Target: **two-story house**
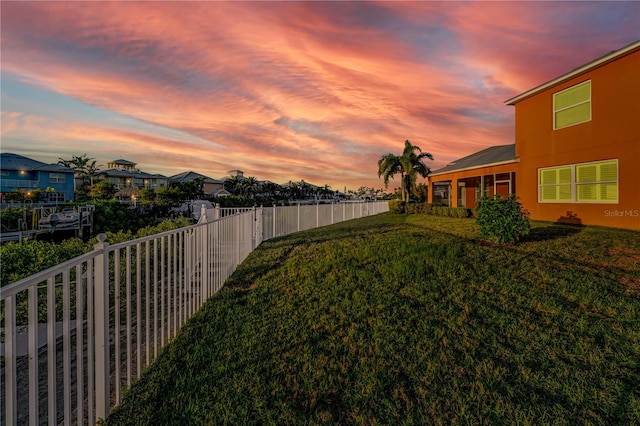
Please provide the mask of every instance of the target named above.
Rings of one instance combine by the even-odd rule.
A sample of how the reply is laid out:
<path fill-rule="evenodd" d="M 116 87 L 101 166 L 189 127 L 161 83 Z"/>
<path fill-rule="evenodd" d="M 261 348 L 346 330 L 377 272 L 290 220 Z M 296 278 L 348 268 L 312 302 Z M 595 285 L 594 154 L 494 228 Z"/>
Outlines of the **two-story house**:
<path fill-rule="evenodd" d="M 518 195 L 534 219 L 572 222 L 635 229 L 640 229 L 640 174 L 636 168 L 640 163 L 640 41 L 599 58 L 557 78 L 504 102 L 515 107 L 515 131 L 516 153 L 520 158 L 520 172 L 518 176 Z"/>
<path fill-rule="evenodd" d="M 471 195 L 492 195 L 498 193 L 515 193 L 534 219 L 634 229 L 640 229 L 640 173 L 635 169 L 640 163 L 640 41 L 603 56 L 572 71 L 505 101 L 506 105 L 515 106 L 515 145 L 490 148 L 457 161 L 442 169 L 434 171 L 429 177 L 430 186 L 429 201 L 435 202 L 434 195 L 449 190 L 447 198 L 453 206 L 474 207 L 475 199 Z M 467 191 L 470 177 L 476 179 L 474 191 Z M 493 150 L 494 155 L 482 158 Z M 456 164 L 467 166 L 456 168 Z"/>
<path fill-rule="evenodd" d="M 98 179 L 105 180 L 114 184 L 120 190 L 133 187 L 140 189 L 157 189 L 168 186 L 169 180 L 167 177 L 160 174 L 150 174 L 139 170 L 136 163 L 123 159 L 119 159 L 108 163 L 108 169 L 97 173 Z"/>
<path fill-rule="evenodd" d="M 41 190 L 41 201 L 48 203 L 58 203 L 74 200 L 74 169 L 55 164 L 48 164 L 13 153 L 0 153 L 0 193 L 3 200 L 6 193 L 21 190 L 30 191 Z"/>

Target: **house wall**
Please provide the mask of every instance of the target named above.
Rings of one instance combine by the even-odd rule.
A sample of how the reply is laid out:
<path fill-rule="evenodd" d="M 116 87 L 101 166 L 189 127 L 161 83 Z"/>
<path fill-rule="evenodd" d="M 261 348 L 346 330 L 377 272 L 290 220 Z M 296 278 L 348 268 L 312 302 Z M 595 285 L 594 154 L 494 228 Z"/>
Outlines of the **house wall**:
<path fill-rule="evenodd" d="M 40 189 L 44 190 L 48 187 L 54 188 L 56 192 L 64 194 L 64 199 L 65 201 L 69 200 L 74 201 L 74 183 L 75 177 L 73 173 L 47 172 L 39 171 L 39 185 Z M 65 176 L 64 182 L 55 182 L 51 181 L 50 177 L 51 173 L 55 173 L 62 174 Z"/>
<path fill-rule="evenodd" d="M 39 189 L 45 191 L 48 187 L 55 189 L 56 193 L 64 194 L 64 201 L 70 200 L 74 200 L 74 178 L 73 173 L 53 172 L 62 174 L 66 177 L 64 182 L 52 182 L 50 179 L 50 172 L 44 171 L 29 171 L 27 172 L 15 170 L 5 170 L 1 180 L 0 193 L 6 193 L 18 190 L 34 190 Z"/>
<path fill-rule="evenodd" d="M 516 155 L 520 157 L 520 171 L 517 175 L 518 194 L 524 206 L 530 213 L 532 219 L 562 221 L 571 218 L 584 224 L 636 229 L 640 229 L 640 119 L 640 49 L 516 103 L 515 113 L 516 145 Z M 538 168 L 589 162 L 608 159 L 618 159 L 618 202 L 614 204 L 598 203 L 539 203 L 538 198 Z M 557 130 L 553 130 L 553 93 L 591 79 L 591 121 Z"/>
<path fill-rule="evenodd" d="M 223 189 L 223 184 L 222 182 L 218 183 L 211 183 L 205 182 L 203 186 L 203 192 L 206 194 L 210 193 L 216 190 Z"/>

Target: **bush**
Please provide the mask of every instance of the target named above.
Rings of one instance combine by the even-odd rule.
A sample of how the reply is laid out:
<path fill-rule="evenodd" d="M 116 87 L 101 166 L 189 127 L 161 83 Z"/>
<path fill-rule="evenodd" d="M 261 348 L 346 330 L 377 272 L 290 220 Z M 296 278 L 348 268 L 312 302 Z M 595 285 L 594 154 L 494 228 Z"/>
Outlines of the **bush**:
<path fill-rule="evenodd" d="M 478 206 L 475 211 L 476 219 L 481 235 L 491 241 L 501 244 L 512 244 L 518 241 L 522 237 L 529 234 L 530 229 L 530 225 L 527 211 L 523 209 L 516 196 L 513 194 L 507 197 L 503 197 L 497 194 L 494 198 L 488 197 L 481 197 L 478 201 Z"/>
<path fill-rule="evenodd" d="M 16 207 L 14 208 L 7 208 L 0 210 L 0 223 L 2 232 L 19 231 L 21 225 L 23 230 L 31 228 L 33 210 L 29 207 Z"/>
<path fill-rule="evenodd" d="M 154 225 L 156 219 L 152 216 L 141 216 L 138 209 L 133 208 L 129 203 L 122 203 L 112 200 L 108 201 L 96 200 L 96 208 L 94 214 L 94 231 L 96 235 L 100 233 L 111 232 L 117 233 L 119 231 L 135 233 L 139 229 Z"/>
<path fill-rule="evenodd" d="M 392 200 L 390 201 L 389 202 L 389 211 L 395 213 L 400 214 L 404 214 L 406 211 L 406 203 L 400 200 Z"/>
<path fill-rule="evenodd" d="M 2 286 L 7 285 L 18 280 L 36 273 L 83 254 L 91 249 L 91 245 L 87 244 L 76 238 L 72 238 L 58 243 L 34 240 L 28 240 L 23 243 L 11 242 L 6 243 L 0 246 L 0 281 Z"/>
<path fill-rule="evenodd" d="M 0 245 L 0 284 L 4 286 L 74 258 L 92 250 L 97 240 L 93 239 L 86 243 L 77 238 L 71 238 L 57 243 L 48 241 L 32 240 L 27 240 L 22 243 L 10 242 Z M 107 241 L 111 244 L 115 244 L 191 225 L 189 221 L 183 218 L 174 220 L 166 220 L 156 225 L 143 228 L 134 233 L 130 231 L 106 232 L 108 237 Z"/>

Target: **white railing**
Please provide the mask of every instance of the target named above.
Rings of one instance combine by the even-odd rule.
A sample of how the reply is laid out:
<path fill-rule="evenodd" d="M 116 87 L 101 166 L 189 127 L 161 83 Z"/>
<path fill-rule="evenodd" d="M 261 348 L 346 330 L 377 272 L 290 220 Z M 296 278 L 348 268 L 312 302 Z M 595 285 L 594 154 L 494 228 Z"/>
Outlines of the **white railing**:
<path fill-rule="evenodd" d="M 199 224 L 111 246 L 102 233 L 91 252 L 1 288 L 2 358 L 0 414 L 4 424 L 92 424 L 108 415 L 111 407 L 119 404 L 123 393 L 158 356 L 163 347 L 173 340 L 183 325 L 209 297 L 218 291 L 240 263 L 264 240 L 298 231 L 389 211 L 387 202 L 254 208 L 210 218 L 208 210 Z"/>

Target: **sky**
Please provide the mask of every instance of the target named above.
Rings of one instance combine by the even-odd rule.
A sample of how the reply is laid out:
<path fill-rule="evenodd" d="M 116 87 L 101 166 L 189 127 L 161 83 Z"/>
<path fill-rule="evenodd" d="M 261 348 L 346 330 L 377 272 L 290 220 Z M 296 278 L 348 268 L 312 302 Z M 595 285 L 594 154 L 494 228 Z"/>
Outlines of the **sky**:
<path fill-rule="evenodd" d="M 435 157 L 425 163 L 435 171 L 450 162 L 490 146 L 514 143 L 514 109 L 503 101 L 640 39 L 640 2 L 544 2 L 427 2 L 213 2 L 128 1 L 114 2 L 15 2 L 3 0 L 0 5 L 1 151 L 19 154 L 48 163 L 85 154 L 104 167 L 116 158 L 136 162 L 142 171 L 169 176 L 190 170 L 218 179 L 239 168 L 246 175 L 279 183 L 301 180 L 342 190 L 366 186 L 384 188 L 377 174 L 377 160 L 386 153 L 400 154 L 406 139 Z"/>

